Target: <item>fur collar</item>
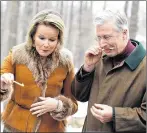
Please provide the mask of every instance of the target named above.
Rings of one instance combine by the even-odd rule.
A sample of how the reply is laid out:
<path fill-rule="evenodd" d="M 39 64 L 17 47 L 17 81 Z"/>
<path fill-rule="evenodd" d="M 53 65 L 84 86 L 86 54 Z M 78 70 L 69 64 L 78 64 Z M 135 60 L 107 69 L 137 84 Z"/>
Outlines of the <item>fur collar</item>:
<path fill-rule="evenodd" d="M 73 63 L 72 55 L 70 51 L 64 48 L 63 48 L 57 52 L 53 55 L 49 57 L 48 56 L 47 63 L 44 65 L 42 65 L 38 54 L 36 52 L 35 54 L 30 51 L 27 50 L 26 43 L 22 43 L 24 44 L 17 45 L 13 47 L 12 52 L 12 60 L 13 64 L 23 64 L 27 66 L 28 68 L 32 73 L 36 83 L 42 90 L 42 96 L 45 96 L 45 92 L 46 84 L 48 78 L 53 71 L 59 66 L 65 66 L 68 70 L 69 71 L 71 70 Z"/>

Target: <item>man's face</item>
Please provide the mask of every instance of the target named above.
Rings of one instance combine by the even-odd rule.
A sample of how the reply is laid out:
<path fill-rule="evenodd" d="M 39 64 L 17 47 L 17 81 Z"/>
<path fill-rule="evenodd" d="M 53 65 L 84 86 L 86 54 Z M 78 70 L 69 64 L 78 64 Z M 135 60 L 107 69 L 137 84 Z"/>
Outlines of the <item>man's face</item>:
<path fill-rule="evenodd" d="M 96 30 L 98 45 L 100 46 L 107 56 L 113 57 L 121 53 L 125 48 L 127 44 L 126 42 L 127 40 L 127 30 L 125 31 L 121 31 L 119 32 L 117 31 L 115 26 L 114 23 L 110 22 L 108 22 L 101 25 L 102 26 L 97 25 Z"/>

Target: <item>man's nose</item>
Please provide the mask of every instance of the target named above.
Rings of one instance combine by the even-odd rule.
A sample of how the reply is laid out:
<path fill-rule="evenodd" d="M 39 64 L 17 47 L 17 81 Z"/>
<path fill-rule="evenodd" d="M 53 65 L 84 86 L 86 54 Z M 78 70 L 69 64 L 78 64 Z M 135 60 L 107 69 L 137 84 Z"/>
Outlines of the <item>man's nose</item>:
<path fill-rule="evenodd" d="M 102 48 L 106 46 L 107 44 L 106 40 L 103 38 L 101 38 L 100 42 L 99 40 L 100 45 Z"/>

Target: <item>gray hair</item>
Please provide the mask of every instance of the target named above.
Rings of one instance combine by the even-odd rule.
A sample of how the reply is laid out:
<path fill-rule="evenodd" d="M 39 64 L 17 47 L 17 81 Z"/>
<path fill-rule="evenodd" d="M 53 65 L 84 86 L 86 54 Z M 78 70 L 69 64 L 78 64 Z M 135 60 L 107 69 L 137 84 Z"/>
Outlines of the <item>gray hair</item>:
<path fill-rule="evenodd" d="M 101 12 L 96 16 L 94 23 L 96 24 L 94 25 L 102 25 L 107 22 L 110 21 L 110 22 L 114 22 L 115 26 L 116 26 L 116 30 L 120 32 L 121 31 L 124 29 L 127 29 L 128 31 L 128 21 L 126 16 L 123 12 L 117 11 L 107 10 L 105 10 Z"/>

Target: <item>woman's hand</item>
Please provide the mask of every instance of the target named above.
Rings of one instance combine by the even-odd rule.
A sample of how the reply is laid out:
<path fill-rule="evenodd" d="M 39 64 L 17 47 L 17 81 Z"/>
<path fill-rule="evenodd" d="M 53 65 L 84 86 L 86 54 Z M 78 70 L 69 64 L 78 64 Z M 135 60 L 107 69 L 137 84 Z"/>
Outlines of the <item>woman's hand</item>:
<path fill-rule="evenodd" d="M 1 83 L 1 92 L 7 92 L 8 91 L 8 87 L 9 89 L 11 85 L 12 86 L 14 79 L 14 75 L 11 73 L 5 73 L 1 75 L 1 79 L 0 80 L 1 80 L 0 85 Z"/>
<path fill-rule="evenodd" d="M 37 117 L 38 117 L 48 112 L 50 112 L 56 109 L 57 108 L 58 100 L 57 100 L 54 98 L 49 97 L 43 98 L 45 97 L 39 97 L 40 99 L 40 101 L 35 103 L 31 105 L 31 109 L 30 110 L 32 113 L 32 115 L 37 115 Z"/>

